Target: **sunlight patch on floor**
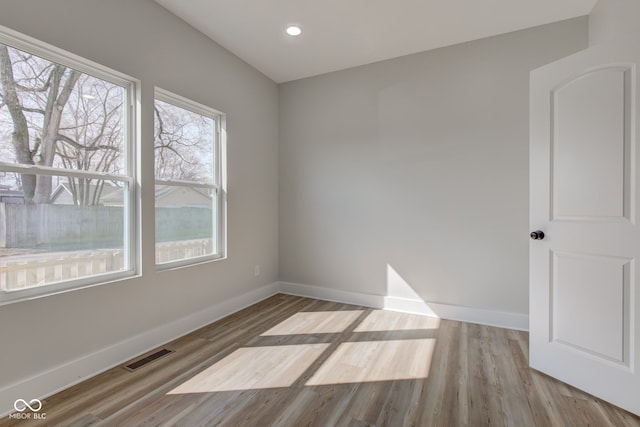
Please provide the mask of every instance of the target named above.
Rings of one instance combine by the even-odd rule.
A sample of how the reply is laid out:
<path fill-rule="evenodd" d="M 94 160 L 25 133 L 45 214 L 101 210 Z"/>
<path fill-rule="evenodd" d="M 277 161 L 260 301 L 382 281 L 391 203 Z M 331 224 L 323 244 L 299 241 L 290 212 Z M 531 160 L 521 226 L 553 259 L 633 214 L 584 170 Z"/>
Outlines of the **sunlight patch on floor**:
<path fill-rule="evenodd" d="M 309 312 L 298 312 L 262 334 L 263 336 L 310 334 L 340 333 L 346 330 L 363 312 L 363 310 L 353 310 L 351 311 L 331 311 Z"/>
<path fill-rule="evenodd" d="M 330 344 L 307 344 L 303 345 L 289 345 L 240 348 L 166 394 L 178 394 L 201 393 L 242 390 L 289 387 L 296 381 L 323 352 Z"/>
<path fill-rule="evenodd" d="M 436 339 L 427 339 L 377 341 L 373 342 L 348 342 L 340 344 L 336 350 L 307 382 L 309 386 L 350 383 L 416 379 L 427 378 L 429 373 Z"/>
<path fill-rule="evenodd" d="M 414 314 L 380 310 L 375 310 L 368 314 L 366 318 L 355 328 L 354 332 L 398 331 L 409 330 L 423 330 L 438 329 L 440 324 L 440 318 L 418 315 Z"/>
<path fill-rule="evenodd" d="M 317 361 L 322 357 L 322 364 L 316 363 L 316 371 L 306 373 L 311 376 L 305 385 L 312 386 L 352 383 L 423 379 L 428 377 L 436 341 L 434 332 L 439 328 L 440 319 L 412 314 L 374 310 L 363 317 L 364 310 L 345 310 L 338 311 L 298 312 L 265 332 L 260 336 L 297 336 L 307 344 L 285 345 L 258 345 L 240 348 L 172 390 L 168 394 L 206 393 L 291 387 Z M 321 339 L 323 334 L 339 334 L 336 344 L 320 343 L 313 344 L 314 340 Z M 331 345 L 333 352 L 324 353 Z M 356 324 L 354 332 L 347 332 Z M 407 337 L 408 332 L 414 333 Z"/>

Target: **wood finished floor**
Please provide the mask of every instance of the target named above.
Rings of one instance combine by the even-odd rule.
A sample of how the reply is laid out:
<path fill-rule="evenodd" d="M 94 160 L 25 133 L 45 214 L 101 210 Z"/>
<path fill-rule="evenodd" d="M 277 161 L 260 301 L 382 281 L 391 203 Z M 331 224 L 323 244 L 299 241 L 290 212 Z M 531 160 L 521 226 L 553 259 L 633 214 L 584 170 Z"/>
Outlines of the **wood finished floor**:
<path fill-rule="evenodd" d="M 211 426 L 553 426 L 640 426 L 640 418 L 528 368 L 528 334 L 523 332 L 378 310 L 285 295 L 277 295 L 163 346 L 175 351 L 133 372 L 114 368 L 44 400 L 42 412 L 46 412 L 46 421 L 0 420 L 0 426 Z"/>

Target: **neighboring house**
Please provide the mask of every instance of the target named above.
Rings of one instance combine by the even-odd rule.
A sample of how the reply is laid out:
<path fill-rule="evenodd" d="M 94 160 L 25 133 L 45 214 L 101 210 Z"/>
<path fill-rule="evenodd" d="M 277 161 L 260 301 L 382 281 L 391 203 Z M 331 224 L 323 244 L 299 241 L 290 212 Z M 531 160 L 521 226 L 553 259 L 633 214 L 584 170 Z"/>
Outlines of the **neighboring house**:
<path fill-rule="evenodd" d="M 204 189 L 190 187 L 157 185 L 155 188 L 155 193 L 156 207 L 200 207 L 205 208 L 211 206 L 211 197 L 204 192 Z M 123 189 L 119 188 L 107 195 L 103 195 L 100 202 L 106 206 L 123 206 Z"/>
<path fill-rule="evenodd" d="M 4 188 L 0 188 L 0 203 L 24 204 L 24 195 L 22 191 L 11 190 Z"/>
<path fill-rule="evenodd" d="M 50 204 L 63 205 L 71 205 L 75 204 L 74 201 L 73 193 L 68 183 L 60 183 L 52 192 L 50 200 Z M 102 187 L 101 193 L 98 204 L 105 204 L 104 199 L 111 194 L 121 189 L 117 187 L 105 182 Z M 97 184 L 90 184 L 89 191 L 89 197 L 92 198 L 98 188 Z"/>
<path fill-rule="evenodd" d="M 204 189 L 188 187 L 170 186 L 160 185 L 156 187 L 155 193 L 156 207 L 211 207 L 211 197 L 205 193 Z M 123 206 L 123 189 L 115 186 L 109 183 L 105 183 L 102 189 L 102 193 L 99 199 L 99 205 L 110 206 Z M 52 192 L 50 203 L 58 205 L 74 205 L 73 193 L 70 188 L 68 183 L 60 183 Z M 24 199 L 23 192 L 0 188 L 0 203 L 9 203 L 24 204 Z M 95 184 L 91 184 L 89 194 L 92 196 L 98 188 Z"/>

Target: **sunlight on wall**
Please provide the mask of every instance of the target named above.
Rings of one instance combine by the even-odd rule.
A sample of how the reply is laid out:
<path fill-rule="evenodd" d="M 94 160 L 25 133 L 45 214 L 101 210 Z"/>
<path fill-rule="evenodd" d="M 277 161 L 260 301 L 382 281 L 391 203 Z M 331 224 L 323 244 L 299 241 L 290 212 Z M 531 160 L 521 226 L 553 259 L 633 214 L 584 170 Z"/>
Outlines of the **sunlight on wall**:
<path fill-rule="evenodd" d="M 408 283 L 391 265 L 387 264 L 387 296 L 418 300 L 422 299 L 416 292 Z"/>
<path fill-rule="evenodd" d="M 427 303 L 415 290 L 391 265 L 387 264 L 387 294 L 384 298 L 384 309 L 389 310 L 414 313 L 426 316 L 440 317 L 433 303 Z"/>

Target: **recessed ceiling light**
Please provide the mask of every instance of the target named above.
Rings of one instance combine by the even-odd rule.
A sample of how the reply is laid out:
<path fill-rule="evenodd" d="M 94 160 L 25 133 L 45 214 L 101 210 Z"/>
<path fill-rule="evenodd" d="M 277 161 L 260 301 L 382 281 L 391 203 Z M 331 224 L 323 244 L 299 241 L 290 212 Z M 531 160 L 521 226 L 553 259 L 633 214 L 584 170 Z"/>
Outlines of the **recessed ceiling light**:
<path fill-rule="evenodd" d="M 295 26 L 294 24 L 294 26 L 290 26 L 286 29 L 286 33 L 291 36 L 299 36 L 302 32 L 301 28 L 299 26 Z"/>

